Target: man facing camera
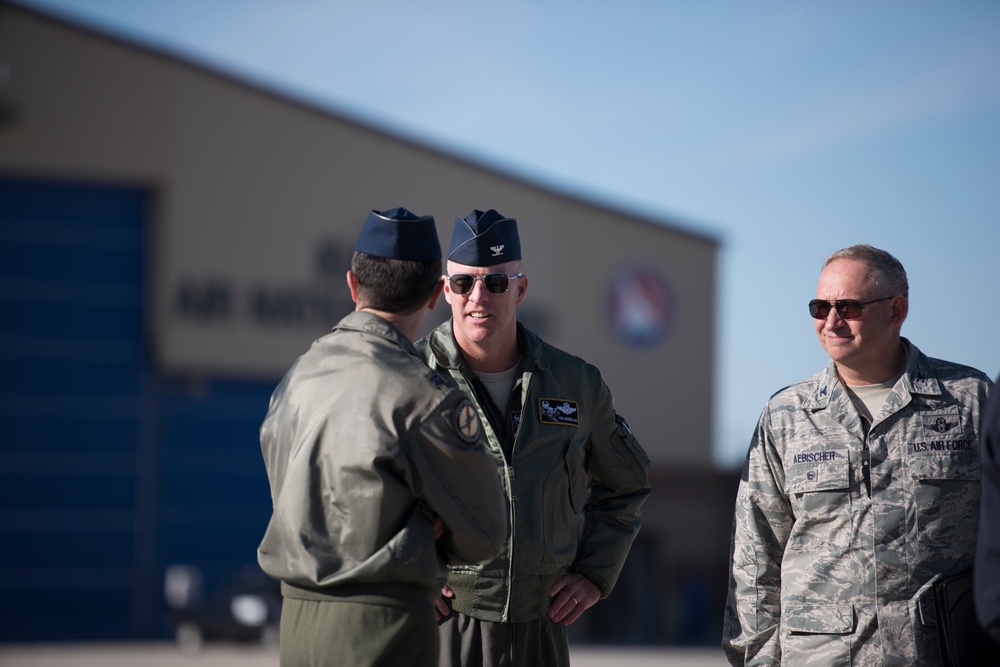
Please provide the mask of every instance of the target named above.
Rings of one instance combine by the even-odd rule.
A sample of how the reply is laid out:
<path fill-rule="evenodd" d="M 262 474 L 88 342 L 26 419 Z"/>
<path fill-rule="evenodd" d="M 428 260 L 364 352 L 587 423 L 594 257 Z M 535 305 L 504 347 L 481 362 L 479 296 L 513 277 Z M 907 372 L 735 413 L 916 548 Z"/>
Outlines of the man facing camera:
<path fill-rule="evenodd" d="M 886 251 L 857 244 L 834 253 L 824 262 L 810 311 L 820 343 L 831 359 L 826 369 L 773 395 L 765 406 L 752 439 L 737 496 L 723 646 L 732 665 L 867 665 L 921 667 L 944 664 L 933 586 L 945 576 L 968 570 L 972 566 L 980 492 L 979 433 L 981 413 L 991 381 L 978 370 L 926 356 L 900 333 L 908 312 L 908 280 L 901 263 Z"/>
<path fill-rule="evenodd" d="M 545 342 L 518 323 L 516 309 L 527 293 L 528 279 L 522 270 L 517 221 L 491 210 L 456 219 L 449 252 L 444 292 L 452 317 L 416 345 L 431 367 L 450 376 L 475 404 L 508 502 L 509 538 L 495 558 L 476 566 L 452 566 L 438 606 L 442 666 L 489 667 L 502 665 L 560 667 L 569 665 L 567 626 L 611 592 L 640 526 L 640 508 L 650 492 L 647 456 L 615 408 L 612 395 L 596 367 Z"/>

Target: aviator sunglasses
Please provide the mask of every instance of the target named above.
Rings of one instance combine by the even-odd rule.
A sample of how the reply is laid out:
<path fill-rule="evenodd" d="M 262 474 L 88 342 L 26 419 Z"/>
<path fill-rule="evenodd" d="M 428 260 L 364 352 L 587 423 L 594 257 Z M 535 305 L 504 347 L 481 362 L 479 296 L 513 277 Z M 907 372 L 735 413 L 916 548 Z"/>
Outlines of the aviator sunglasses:
<path fill-rule="evenodd" d="M 845 320 L 854 320 L 860 318 L 866 306 L 893 298 L 893 296 L 885 297 L 865 302 L 851 299 L 838 300 L 833 302 L 829 301 L 816 299 L 809 302 L 809 311 L 811 316 L 816 319 L 823 320 L 827 318 L 830 312 L 831 308 L 835 309 L 838 315 Z"/>
<path fill-rule="evenodd" d="M 470 292 L 473 288 L 476 280 L 481 280 L 488 291 L 494 294 L 500 294 L 504 293 L 508 290 L 511 279 L 522 277 L 522 272 L 511 276 L 501 273 L 492 273 L 482 276 L 467 274 L 454 274 L 447 277 L 453 292 L 460 295 L 464 295 Z"/>

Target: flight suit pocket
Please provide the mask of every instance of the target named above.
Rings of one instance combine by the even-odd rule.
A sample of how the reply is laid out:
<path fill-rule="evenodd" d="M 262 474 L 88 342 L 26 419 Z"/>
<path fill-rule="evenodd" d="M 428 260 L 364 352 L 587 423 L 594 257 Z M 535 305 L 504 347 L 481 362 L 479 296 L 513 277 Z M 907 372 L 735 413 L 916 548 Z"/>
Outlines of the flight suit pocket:
<path fill-rule="evenodd" d="M 576 552 L 582 520 L 581 513 L 586 502 L 586 483 L 585 472 L 582 466 L 582 450 L 574 449 L 571 443 L 568 451 L 556 465 L 544 481 L 542 493 L 543 505 L 537 508 L 539 523 L 543 529 L 540 538 L 544 541 L 545 547 L 541 554 L 544 567 L 549 567 L 553 565 L 564 566 L 571 562 Z"/>
<path fill-rule="evenodd" d="M 646 453 L 634 436 L 626 420 L 616 412 L 615 416 L 616 428 L 611 440 L 613 445 L 619 452 L 624 460 L 630 468 L 636 480 L 640 480 L 643 485 L 647 482 L 647 476 L 651 463 Z"/>
<path fill-rule="evenodd" d="M 796 519 L 789 540 L 789 548 L 798 551 L 806 551 L 834 547 L 843 548 L 850 544 L 852 529 L 851 472 L 848 452 L 839 450 L 796 453 L 786 470 L 784 490 L 793 506 Z"/>
<path fill-rule="evenodd" d="M 855 624 L 852 604 L 785 604 L 781 619 L 782 666 L 795 667 L 802 665 L 823 665 L 827 667 L 849 667 L 851 663 L 851 647 Z"/>
<path fill-rule="evenodd" d="M 586 470 L 584 466 L 584 451 L 580 448 L 571 445 L 566 457 L 566 474 L 569 481 L 569 499 L 574 512 L 578 514 L 582 513 L 588 497 Z"/>

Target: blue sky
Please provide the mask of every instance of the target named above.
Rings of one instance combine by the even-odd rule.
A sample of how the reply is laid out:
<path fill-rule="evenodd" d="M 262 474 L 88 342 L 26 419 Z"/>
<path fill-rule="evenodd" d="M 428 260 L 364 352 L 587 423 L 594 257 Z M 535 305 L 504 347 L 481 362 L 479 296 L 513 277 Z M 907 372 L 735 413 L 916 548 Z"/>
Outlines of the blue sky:
<path fill-rule="evenodd" d="M 820 265 L 829 252 L 854 243 L 870 243 L 894 253 L 909 271 L 912 307 L 902 332 L 928 354 L 974 366 L 995 377 L 1000 367 L 1000 3 L 984 0 L 951 3 L 908 0 L 813 2 L 606 2 L 555 0 L 412 2 L 401 0 L 342 2 L 305 0 L 19 0 L 170 52 L 480 162 L 603 204 L 662 219 L 720 240 L 715 459 L 726 467 L 740 464 L 758 415 L 771 393 L 820 369 L 827 363 L 804 305 L 814 294 Z"/>

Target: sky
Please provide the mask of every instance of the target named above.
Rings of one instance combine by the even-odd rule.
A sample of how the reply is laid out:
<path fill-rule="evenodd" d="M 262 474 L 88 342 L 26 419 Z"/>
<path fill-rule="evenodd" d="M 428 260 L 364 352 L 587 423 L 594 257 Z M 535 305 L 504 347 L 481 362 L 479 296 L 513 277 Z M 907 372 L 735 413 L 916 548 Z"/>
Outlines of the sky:
<path fill-rule="evenodd" d="M 376 0 L 17 0 L 21 5 L 43 9 L 454 154 L 599 204 L 661 220 L 719 241 L 715 390 L 714 460 L 725 469 L 740 466 L 761 409 L 773 393 L 822 369 L 827 362 L 806 309 L 826 255 L 850 244 L 868 243 L 894 253 L 910 275 L 910 313 L 902 332 L 926 354 L 976 367 L 995 378 L 1000 370 L 1000 3 L 988 0 L 953 3 L 906 0 L 811 2 L 515 0 L 509 2 Z"/>

